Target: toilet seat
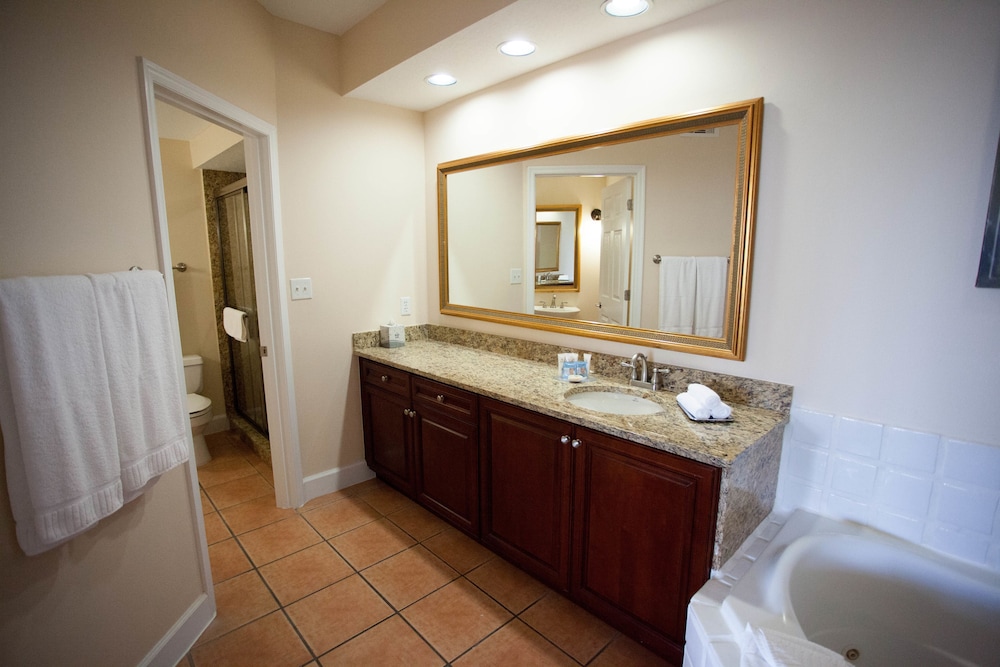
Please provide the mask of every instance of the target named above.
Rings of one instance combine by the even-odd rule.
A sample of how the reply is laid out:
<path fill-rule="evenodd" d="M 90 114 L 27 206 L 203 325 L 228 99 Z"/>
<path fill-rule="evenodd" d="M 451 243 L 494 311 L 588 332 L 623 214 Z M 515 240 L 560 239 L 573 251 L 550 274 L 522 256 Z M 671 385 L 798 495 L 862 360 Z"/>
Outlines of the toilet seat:
<path fill-rule="evenodd" d="M 195 418 L 211 410 L 211 399 L 198 394 L 190 393 L 186 395 L 187 409 L 190 417 Z"/>

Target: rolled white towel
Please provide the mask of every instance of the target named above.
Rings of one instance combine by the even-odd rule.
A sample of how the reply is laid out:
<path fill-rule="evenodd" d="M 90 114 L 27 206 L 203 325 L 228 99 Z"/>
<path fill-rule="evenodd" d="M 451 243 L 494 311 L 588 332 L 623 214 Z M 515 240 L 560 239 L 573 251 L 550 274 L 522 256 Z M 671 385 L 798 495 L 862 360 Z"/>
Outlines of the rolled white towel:
<path fill-rule="evenodd" d="M 717 393 L 705 385 L 697 383 L 692 383 L 688 385 L 687 392 L 699 399 L 702 404 L 711 410 L 721 403 L 721 399 Z"/>
<path fill-rule="evenodd" d="M 687 392 L 685 392 L 677 395 L 677 401 L 689 414 L 693 419 L 700 420 L 708 420 L 711 416 L 711 410 L 707 407 L 695 396 Z"/>
<path fill-rule="evenodd" d="M 710 409 L 710 414 L 712 419 L 729 419 L 732 414 L 732 408 L 727 404 L 720 401 L 720 403 Z"/>

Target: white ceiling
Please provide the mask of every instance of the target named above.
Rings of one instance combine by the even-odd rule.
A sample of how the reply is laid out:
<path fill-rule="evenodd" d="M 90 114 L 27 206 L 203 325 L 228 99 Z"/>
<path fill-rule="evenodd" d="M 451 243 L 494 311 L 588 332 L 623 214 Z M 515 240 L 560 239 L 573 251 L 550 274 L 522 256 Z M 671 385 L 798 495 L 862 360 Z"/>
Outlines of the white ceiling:
<path fill-rule="evenodd" d="M 420 111 L 428 110 L 450 101 L 591 49 L 655 27 L 724 1 L 720 0 L 655 0 L 650 10 L 634 18 L 611 18 L 601 11 L 602 0 L 516 0 L 502 9 L 457 31 L 400 63 L 384 71 L 352 90 L 343 92 L 348 96 Z M 273 15 L 341 36 L 378 8 L 381 14 L 393 14 L 402 3 L 410 3 L 418 0 L 257 0 Z M 497 46 L 513 36 L 536 42 L 538 50 L 530 56 L 513 58 L 498 54 Z M 456 85 L 441 88 L 428 85 L 424 78 L 440 70 L 445 70 L 460 79 Z"/>
<path fill-rule="evenodd" d="M 601 11 L 602 0 L 514 0 L 503 8 L 446 36 L 418 53 L 378 73 L 345 95 L 418 111 L 426 111 L 458 98 L 611 42 L 625 38 L 696 12 L 726 0 L 654 0 L 651 9 L 636 18 L 613 19 Z M 407 29 L 405 9 L 420 1 L 433 8 L 435 0 L 257 0 L 272 15 L 336 35 L 342 36 L 376 10 L 390 18 L 399 12 L 400 17 L 393 27 Z M 161 137 L 189 140 L 205 127 L 204 122 L 186 114 L 157 113 Z M 496 49 L 501 42 L 516 37 L 536 42 L 538 49 L 533 55 L 517 58 L 502 56 Z M 444 70 L 459 78 L 458 84 L 447 87 L 430 86 L 424 80 L 427 75 Z M 235 165 L 223 164 L 206 168 L 235 169 L 243 155 L 227 156 Z M 386 44 L 394 35 L 385 34 Z"/>

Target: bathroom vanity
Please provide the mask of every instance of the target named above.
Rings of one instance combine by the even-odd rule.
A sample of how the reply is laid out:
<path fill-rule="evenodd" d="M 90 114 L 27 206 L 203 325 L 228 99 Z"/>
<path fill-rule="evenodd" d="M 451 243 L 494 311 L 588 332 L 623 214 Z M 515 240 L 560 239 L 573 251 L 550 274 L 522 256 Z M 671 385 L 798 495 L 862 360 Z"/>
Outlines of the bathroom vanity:
<path fill-rule="evenodd" d="M 684 376 L 695 372 L 671 368 L 675 386 L 646 396 L 662 404 L 662 413 L 632 416 L 600 413 L 575 406 L 564 398 L 571 385 L 556 378 L 555 348 L 497 337 L 422 326 L 404 348 L 375 348 L 376 335 L 357 334 L 354 349 L 360 360 L 362 405 L 367 463 L 383 480 L 489 548 L 679 666 L 682 657 L 687 603 L 716 567 L 726 560 L 772 508 L 783 432 L 792 388 L 724 376 Z M 735 407 L 733 423 L 691 423 L 675 404 L 677 384 L 708 381 Z M 595 355 L 590 385 L 628 391 L 619 358 Z M 767 407 L 735 401 L 741 398 Z"/>

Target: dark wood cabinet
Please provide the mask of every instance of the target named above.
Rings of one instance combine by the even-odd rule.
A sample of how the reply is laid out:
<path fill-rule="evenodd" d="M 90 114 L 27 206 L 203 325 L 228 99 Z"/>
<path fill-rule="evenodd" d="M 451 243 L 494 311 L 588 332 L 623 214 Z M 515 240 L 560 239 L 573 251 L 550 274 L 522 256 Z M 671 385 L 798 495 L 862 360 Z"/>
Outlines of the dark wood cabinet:
<path fill-rule="evenodd" d="M 474 394 L 409 374 L 394 368 L 362 359 L 362 405 L 366 460 L 373 471 L 390 484 L 462 530 L 478 538 L 479 502 L 478 397 Z"/>
<path fill-rule="evenodd" d="M 682 663 L 687 602 L 710 576 L 721 473 L 714 467 L 638 444 L 362 359 L 361 364 L 366 456 L 370 467 L 383 479 L 551 587 L 562 593 L 675 664 Z"/>
<path fill-rule="evenodd" d="M 642 447 L 601 433 L 581 428 L 576 431 L 574 498 L 573 597 L 595 613 L 677 664 L 682 661 L 687 602 L 710 576 L 720 474 L 716 468 L 650 448 Z"/>
<path fill-rule="evenodd" d="M 362 363 L 362 408 L 366 461 L 372 470 L 402 492 L 412 496 L 414 492 L 413 420 L 410 405 L 410 374 L 378 364 Z"/>
<path fill-rule="evenodd" d="M 481 408 L 482 494 L 483 511 L 482 528 L 483 543 L 557 590 L 568 592 L 569 580 L 571 525 L 572 447 L 568 436 L 573 427 L 562 421 L 491 400 L 483 400 Z"/>
<path fill-rule="evenodd" d="M 478 413 L 478 399 L 476 395 L 425 379 L 414 377 L 412 383 L 412 399 L 416 414 L 414 449 L 416 464 L 416 499 L 457 527 L 475 537 L 479 537 L 479 446 L 477 417 Z"/>

